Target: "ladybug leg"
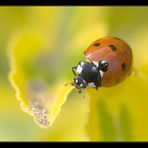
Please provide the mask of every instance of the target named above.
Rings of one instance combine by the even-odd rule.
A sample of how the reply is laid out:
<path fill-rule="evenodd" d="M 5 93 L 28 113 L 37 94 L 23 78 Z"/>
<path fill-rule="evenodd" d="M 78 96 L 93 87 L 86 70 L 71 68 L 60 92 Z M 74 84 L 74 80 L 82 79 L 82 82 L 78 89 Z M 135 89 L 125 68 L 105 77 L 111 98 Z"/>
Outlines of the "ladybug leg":
<path fill-rule="evenodd" d="M 80 95 L 81 93 L 81 89 L 80 88 L 78 92 L 79 92 Z"/>
<path fill-rule="evenodd" d="M 98 89 L 101 85 L 101 84 L 98 80 L 98 83 L 96 80 L 95 85 L 97 87 L 95 87 L 97 91 Z"/>
<path fill-rule="evenodd" d="M 103 60 L 99 61 L 98 71 L 99 70 L 100 70 L 104 72 L 106 72 L 108 67 L 108 62 Z"/>
<path fill-rule="evenodd" d="M 95 87 L 97 91 L 98 89 L 101 85 L 101 77 L 99 75 L 99 77 L 94 79 L 94 81 L 93 81 L 96 87 Z"/>
<path fill-rule="evenodd" d="M 75 76 L 76 74 L 77 66 L 73 67 L 72 66 L 72 71 Z"/>
<path fill-rule="evenodd" d="M 96 87 L 96 90 L 98 90 L 98 87 Z"/>

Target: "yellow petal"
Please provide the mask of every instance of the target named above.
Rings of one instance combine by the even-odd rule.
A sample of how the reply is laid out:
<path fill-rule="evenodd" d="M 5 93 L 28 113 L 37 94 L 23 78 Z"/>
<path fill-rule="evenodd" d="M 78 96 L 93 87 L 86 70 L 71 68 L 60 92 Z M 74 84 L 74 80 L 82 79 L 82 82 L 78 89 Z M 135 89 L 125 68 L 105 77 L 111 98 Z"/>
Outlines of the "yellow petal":
<path fill-rule="evenodd" d="M 34 28 L 24 28 L 26 29 L 20 31 L 14 36 L 9 45 L 9 49 L 10 53 L 9 57 L 11 70 L 9 75 L 10 81 L 16 92 L 17 98 L 20 102 L 22 110 L 28 113 L 33 116 L 36 122 L 37 123 L 42 127 L 47 127 L 51 126 L 51 125 L 60 111 L 61 106 L 66 100 L 67 93 L 74 87 L 65 87 L 64 84 L 57 84 L 56 88 L 55 89 L 53 85 L 51 88 L 51 85 L 46 83 L 44 77 L 40 76 L 36 73 L 32 74 L 29 70 L 28 72 L 25 65 L 29 66 L 34 62 L 32 62 L 38 55 L 42 53 L 47 45 L 46 39 L 46 36 L 43 36 L 41 32 L 40 32 Z"/>

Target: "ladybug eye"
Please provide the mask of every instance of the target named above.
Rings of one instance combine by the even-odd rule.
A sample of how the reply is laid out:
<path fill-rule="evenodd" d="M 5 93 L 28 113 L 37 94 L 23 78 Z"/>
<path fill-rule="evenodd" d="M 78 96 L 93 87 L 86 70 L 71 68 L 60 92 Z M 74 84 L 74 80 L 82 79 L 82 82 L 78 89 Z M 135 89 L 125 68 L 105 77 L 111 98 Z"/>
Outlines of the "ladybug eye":
<path fill-rule="evenodd" d="M 95 43 L 94 46 L 100 46 L 101 43 Z"/>

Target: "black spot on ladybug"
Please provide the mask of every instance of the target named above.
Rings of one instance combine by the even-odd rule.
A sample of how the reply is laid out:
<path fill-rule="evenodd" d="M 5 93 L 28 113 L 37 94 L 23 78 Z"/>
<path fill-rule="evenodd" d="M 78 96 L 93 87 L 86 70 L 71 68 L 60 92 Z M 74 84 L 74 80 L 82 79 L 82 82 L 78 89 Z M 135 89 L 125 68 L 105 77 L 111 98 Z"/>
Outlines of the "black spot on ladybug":
<path fill-rule="evenodd" d="M 100 46 L 101 43 L 95 43 L 94 46 Z"/>
<path fill-rule="evenodd" d="M 126 63 L 125 62 L 121 64 L 123 65 L 121 66 L 123 71 L 127 70 L 126 69 Z"/>
<path fill-rule="evenodd" d="M 118 49 L 113 45 L 109 45 L 109 47 L 113 50 L 111 51 L 116 51 Z"/>

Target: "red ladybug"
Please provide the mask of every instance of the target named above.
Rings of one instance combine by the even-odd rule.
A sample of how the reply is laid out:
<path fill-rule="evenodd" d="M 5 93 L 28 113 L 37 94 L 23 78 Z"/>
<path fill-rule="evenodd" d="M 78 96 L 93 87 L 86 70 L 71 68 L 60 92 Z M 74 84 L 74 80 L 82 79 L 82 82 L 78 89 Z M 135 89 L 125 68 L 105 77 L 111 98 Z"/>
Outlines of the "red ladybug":
<path fill-rule="evenodd" d="M 90 87 L 98 89 L 100 87 L 110 87 L 118 84 L 124 80 L 131 71 L 132 67 L 132 60 L 133 58 L 132 51 L 129 45 L 124 41 L 118 38 L 114 37 L 105 37 L 95 41 L 84 51 L 84 55 L 85 55 L 89 62 L 84 61 L 80 61 L 78 65 L 74 67 L 72 67 L 72 70 L 74 74 L 75 75 L 74 80 L 71 84 L 75 86 L 76 88 L 81 89 L 85 89 L 86 87 Z"/>

